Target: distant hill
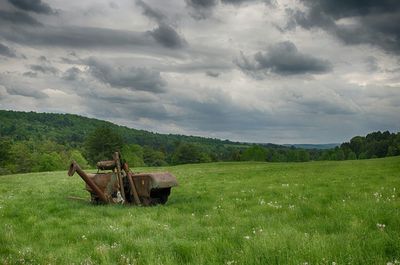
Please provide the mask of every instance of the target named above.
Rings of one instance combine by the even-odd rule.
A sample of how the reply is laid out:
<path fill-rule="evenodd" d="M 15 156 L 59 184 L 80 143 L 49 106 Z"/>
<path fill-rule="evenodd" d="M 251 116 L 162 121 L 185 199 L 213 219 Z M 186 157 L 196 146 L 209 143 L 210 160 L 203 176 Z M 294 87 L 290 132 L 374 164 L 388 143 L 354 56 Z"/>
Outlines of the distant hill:
<path fill-rule="evenodd" d="M 289 147 L 294 146 L 295 148 L 310 149 L 314 149 L 323 150 L 335 148 L 335 147 L 340 146 L 340 143 L 330 143 L 326 144 L 283 144 L 283 146 L 285 146 Z"/>
<path fill-rule="evenodd" d="M 279 162 L 302 162 L 322 160 L 347 160 L 377 158 L 400 155 L 400 132 L 394 133 L 377 131 L 364 136 L 355 136 L 348 142 L 340 144 L 296 144 L 278 145 L 270 143 L 260 144 L 246 143 L 195 136 L 190 136 L 171 134 L 162 134 L 120 126 L 106 121 L 69 114 L 42 113 L 10 111 L 0 110 L 0 175 L 13 173 L 57 170 L 65 168 L 70 160 L 80 161 L 82 165 L 94 165 L 99 160 L 105 159 L 116 150 L 120 151 L 123 157 L 133 166 L 158 166 L 221 161 L 256 161 Z M 93 139 L 95 150 L 90 148 L 88 139 Z M 110 143 L 108 139 L 120 139 Z M 117 138 L 109 137 L 116 134 Z M 92 138 L 99 135 L 101 138 Z M 108 130 L 111 134 L 104 133 Z"/>
<path fill-rule="evenodd" d="M 172 134 L 163 134 L 129 128 L 125 126 L 120 126 L 106 121 L 70 114 L 38 113 L 0 110 L 0 137 L 9 137 L 15 140 L 42 140 L 47 139 L 66 146 L 74 147 L 78 147 L 82 145 L 88 135 L 96 128 L 102 126 L 106 126 L 119 133 L 127 144 L 135 143 L 144 146 L 150 146 L 154 148 L 166 148 L 168 153 L 178 142 L 183 141 L 190 143 L 196 143 L 204 145 L 240 147 L 246 147 L 250 144 L 218 139 L 194 136 L 188 136 Z"/>

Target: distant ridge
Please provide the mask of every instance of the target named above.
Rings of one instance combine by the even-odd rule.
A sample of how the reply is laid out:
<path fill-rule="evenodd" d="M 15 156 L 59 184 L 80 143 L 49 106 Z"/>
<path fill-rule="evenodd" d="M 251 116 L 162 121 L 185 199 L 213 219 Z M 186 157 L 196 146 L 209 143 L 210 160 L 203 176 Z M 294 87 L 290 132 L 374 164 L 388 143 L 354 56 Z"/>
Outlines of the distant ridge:
<path fill-rule="evenodd" d="M 327 144 L 283 144 L 283 146 L 289 147 L 294 146 L 295 148 L 310 149 L 314 149 L 323 150 L 335 148 L 335 147 L 340 146 L 340 143 L 329 143 Z"/>

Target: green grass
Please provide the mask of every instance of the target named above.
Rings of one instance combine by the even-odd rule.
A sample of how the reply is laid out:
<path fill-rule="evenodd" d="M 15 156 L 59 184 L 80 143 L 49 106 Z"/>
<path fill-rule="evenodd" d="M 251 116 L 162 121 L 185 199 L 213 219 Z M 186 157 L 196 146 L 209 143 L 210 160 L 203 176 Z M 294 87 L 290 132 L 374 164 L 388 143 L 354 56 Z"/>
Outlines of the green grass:
<path fill-rule="evenodd" d="M 36 173 L 4 176 L 0 176 L 0 264 L 307 264 L 385 264 L 400 261 L 400 156 L 382 159 L 335 162 L 283 163 L 219 163 L 188 165 L 154 169 L 144 168 L 140 171 L 168 170 L 177 176 L 180 186 L 174 189 L 166 205 L 146 208 L 113 205 L 103 206 L 93 206 L 88 201 L 89 195 L 84 189 L 84 183 L 77 175 L 68 178 L 65 172 Z M 68 196 L 87 197 L 87 201 L 71 200 Z M 378 224 L 385 224 L 381 229 Z"/>

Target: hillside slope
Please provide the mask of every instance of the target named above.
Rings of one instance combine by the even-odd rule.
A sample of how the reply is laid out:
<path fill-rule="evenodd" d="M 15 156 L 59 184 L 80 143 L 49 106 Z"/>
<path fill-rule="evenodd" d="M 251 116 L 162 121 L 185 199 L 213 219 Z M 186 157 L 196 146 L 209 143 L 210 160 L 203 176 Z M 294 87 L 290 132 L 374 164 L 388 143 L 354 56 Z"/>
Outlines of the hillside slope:
<path fill-rule="evenodd" d="M 106 121 L 70 114 L 39 113 L 33 112 L 24 112 L 0 110 L 0 136 L 8 136 L 15 140 L 42 139 L 49 139 L 58 143 L 74 147 L 82 145 L 88 134 L 92 132 L 95 128 L 102 126 L 106 126 L 113 129 L 121 135 L 126 143 L 132 143 L 151 146 L 157 148 L 161 146 L 170 148 L 180 141 L 210 145 L 214 146 L 219 145 L 242 146 L 246 144 L 225 140 L 225 141 L 217 139 L 193 136 L 189 136 L 169 134 L 162 134 L 120 126 Z"/>

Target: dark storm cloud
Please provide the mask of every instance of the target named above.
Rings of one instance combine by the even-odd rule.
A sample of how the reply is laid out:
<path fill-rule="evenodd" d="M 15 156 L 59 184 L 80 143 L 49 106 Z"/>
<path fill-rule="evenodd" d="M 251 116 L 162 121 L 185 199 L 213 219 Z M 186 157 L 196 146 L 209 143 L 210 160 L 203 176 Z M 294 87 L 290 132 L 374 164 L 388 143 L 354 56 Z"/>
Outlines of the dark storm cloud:
<path fill-rule="evenodd" d="M 35 65 L 30 65 L 30 69 L 36 72 L 40 72 L 44 74 L 56 74 L 60 71 L 58 69 L 52 66 L 44 65 L 39 65 L 33 64 Z"/>
<path fill-rule="evenodd" d="M 206 70 L 206 75 L 212 77 L 216 78 L 219 77 L 220 73 L 208 70 L 207 72 Z"/>
<path fill-rule="evenodd" d="M 23 12 L 15 11 L 17 12 L 12 12 L 1 10 L 0 11 L 0 23 L 4 25 L 11 24 L 19 25 L 19 24 L 24 25 L 37 26 L 42 24 L 29 15 Z"/>
<path fill-rule="evenodd" d="M 190 14 L 193 18 L 198 20 L 205 19 L 209 17 L 213 14 L 213 10 L 219 3 L 219 1 L 215 0 L 185 0 L 187 6 L 190 10 Z M 248 3 L 253 3 L 262 2 L 266 4 L 271 5 L 273 1 L 274 0 L 221 0 L 220 2 L 223 4 L 233 5 L 240 6 L 241 4 Z"/>
<path fill-rule="evenodd" d="M 47 57 L 42 55 L 42 56 L 39 57 L 38 60 L 44 62 L 48 62 L 48 61 Z"/>
<path fill-rule="evenodd" d="M 210 16 L 211 16 L 213 9 L 217 4 L 218 2 L 215 0 L 186 0 L 187 7 L 190 9 L 190 15 L 194 18 L 199 20 L 201 19 L 205 19 Z"/>
<path fill-rule="evenodd" d="M 347 44 L 369 44 L 377 46 L 389 52 L 400 53 L 400 27 L 398 27 L 400 20 L 400 2 L 395 0 L 370 1 L 348 1 L 344 0 L 336 1 L 323 0 L 319 1 L 307 0 L 302 0 L 308 10 L 304 11 L 288 9 L 288 13 L 290 18 L 287 28 L 292 28 L 298 25 L 304 28 L 309 29 L 315 27 L 322 28 L 336 36 Z M 344 24 L 338 23 L 340 19 L 352 19 L 354 23 L 348 24 Z"/>
<path fill-rule="evenodd" d="M 270 47 L 265 53 L 261 52 L 257 52 L 252 58 L 248 58 L 242 54 L 240 59 L 235 62 L 244 72 L 254 72 L 275 73 L 281 75 L 291 75 L 312 73 L 317 74 L 324 73 L 330 71 L 332 67 L 329 61 L 324 60 L 299 52 L 296 46 L 291 41 L 284 41 L 276 44 Z"/>
<path fill-rule="evenodd" d="M 366 66 L 367 66 L 367 70 L 371 72 L 375 72 L 381 70 L 378 64 L 378 61 L 376 57 L 372 56 L 368 56 L 365 60 Z"/>
<path fill-rule="evenodd" d="M 221 0 L 221 3 L 227 4 L 238 5 L 245 3 L 256 2 L 263 2 L 269 4 L 271 4 L 271 0 Z"/>
<path fill-rule="evenodd" d="M 159 72 L 151 70 L 146 68 L 130 67 L 120 67 L 104 62 L 91 58 L 86 62 L 89 67 L 89 72 L 96 78 L 100 81 L 115 87 L 126 88 L 133 90 L 137 90 L 150 92 L 155 93 L 161 93 L 165 91 L 166 83 L 161 76 Z"/>
<path fill-rule="evenodd" d="M 69 81 L 76 80 L 80 77 L 79 76 L 82 72 L 79 68 L 75 67 L 72 67 L 65 71 L 62 78 Z"/>
<path fill-rule="evenodd" d="M 26 76 L 32 78 L 36 78 L 38 76 L 37 72 L 27 71 L 29 72 L 25 72 L 24 71 L 23 76 Z"/>
<path fill-rule="evenodd" d="M 166 24 L 162 23 L 160 23 L 158 27 L 148 33 L 159 43 L 164 46 L 168 48 L 178 48 L 182 47 L 186 45 L 186 41 L 170 26 Z"/>
<path fill-rule="evenodd" d="M 143 14 L 147 17 L 156 21 L 160 23 L 166 19 L 166 16 L 158 10 L 154 9 L 144 2 L 140 0 L 137 0 L 136 2 L 138 6 L 140 6 L 143 10 Z"/>
<path fill-rule="evenodd" d="M 61 47 L 84 48 L 108 47 L 111 48 L 132 48 L 136 46 L 142 46 L 146 47 L 150 46 L 154 46 L 154 42 L 148 34 L 143 32 L 136 32 L 101 28 L 81 27 L 60 27 L 46 26 L 37 28 L 27 27 L 14 29 L 4 28 L 0 27 L 0 36 L 11 41 L 21 44 L 29 45 L 50 46 Z"/>
<path fill-rule="evenodd" d="M 42 92 L 43 91 L 36 90 L 32 88 L 10 85 L 5 87 L 8 94 L 11 95 L 16 95 L 20 96 L 29 97 L 33 98 L 38 99 L 48 98 L 48 95 Z"/>
<path fill-rule="evenodd" d="M 45 3 L 40 0 L 8 0 L 11 4 L 20 9 L 37 13 L 47 14 L 51 14 L 55 13 L 51 7 L 46 3 Z"/>
<path fill-rule="evenodd" d="M 16 57 L 16 55 L 10 48 L 6 46 L 1 43 L 0 44 L 0 55 L 8 57 Z"/>
<path fill-rule="evenodd" d="M 152 20 L 157 21 L 158 27 L 148 32 L 154 39 L 156 41 L 163 46 L 169 48 L 179 48 L 185 45 L 186 41 L 177 32 L 172 26 L 168 24 L 166 16 L 158 10 L 153 8 L 141 0 L 136 0 L 137 5 L 141 7 L 145 16 Z"/>
<path fill-rule="evenodd" d="M 217 2 L 216 0 L 185 0 L 186 4 L 195 8 L 208 8 L 216 6 Z"/>

